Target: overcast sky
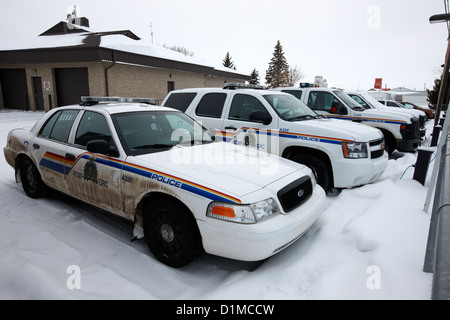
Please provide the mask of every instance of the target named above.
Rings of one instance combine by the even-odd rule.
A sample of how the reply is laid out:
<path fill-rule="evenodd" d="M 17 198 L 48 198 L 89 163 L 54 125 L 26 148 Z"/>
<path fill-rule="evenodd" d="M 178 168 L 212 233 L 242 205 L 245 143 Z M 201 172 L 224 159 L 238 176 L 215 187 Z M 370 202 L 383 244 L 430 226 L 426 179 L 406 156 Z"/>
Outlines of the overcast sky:
<path fill-rule="evenodd" d="M 82 16 L 89 18 L 91 28 L 97 31 L 129 29 L 150 44 L 152 24 L 154 45 L 176 45 L 184 47 L 195 53 L 195 57 L 220 65 L 228 50 L 238 70 L 249 75 L 254 68 L 260 73 L 261 83 L 265 83 L 265 74 L 277 41 L 281 41 L 288 63 L 292 66 L 297 66 L 305 76 L 302 81 L 313 81 L 315 76 L 323 76 L 330 85 L 350 89 L 372 89 L 376 77 L 383 77 L 383 85 L 392 88 L 402 86 L 423 91 L 425 85 L 431 90 L 435 78 L 440 77 L 440 67 L 445 61 L 448 34 L 445 23 L 429 24 L 429 16 L 445 12 L 444 0 L 238 0 L 170 0 L 152 0 L 148 1 L 126 0 L 76 0 L 72 1 L 50 0 L 0 0 L 0 37 L 21 37 L 36 36 L 66 18 L 68 8 L 75 4 L 80 10 Z"/>

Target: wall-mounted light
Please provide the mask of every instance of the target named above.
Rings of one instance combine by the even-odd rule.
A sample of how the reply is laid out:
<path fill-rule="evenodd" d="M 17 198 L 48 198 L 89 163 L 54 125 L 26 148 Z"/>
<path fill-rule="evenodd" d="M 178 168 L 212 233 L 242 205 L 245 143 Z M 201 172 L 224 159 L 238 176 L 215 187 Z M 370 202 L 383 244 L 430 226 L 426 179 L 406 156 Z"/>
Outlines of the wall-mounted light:
<path fill-rule="evenodd" d="M 172 74 L 170 74 L 170 78 L 174 78 L 174 75 Z"/>

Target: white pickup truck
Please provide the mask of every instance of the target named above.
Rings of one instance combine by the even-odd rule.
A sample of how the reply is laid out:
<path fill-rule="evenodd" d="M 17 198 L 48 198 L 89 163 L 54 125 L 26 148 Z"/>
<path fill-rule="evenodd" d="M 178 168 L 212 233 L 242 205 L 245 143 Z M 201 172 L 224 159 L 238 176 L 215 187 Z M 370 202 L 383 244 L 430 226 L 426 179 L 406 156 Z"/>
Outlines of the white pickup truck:
<path fill-rule="evenodd" d="M 264 151 L 284 157 L 305 165 L 312 169 L 319 184 L 325 189 L 354 187 L 376 181 L 386 168 L 388 157 L 384 149 L 384 139 L 380 130 L 359 124 L 327 119 L 320 116 L 300 101 L 289 94 L 274 91 L 244 88 L 240 85 L 228 84 L 223 88 L 203 88 L 176 90 L 169 93 L 162 103 L 162 106 L 178 109 L 202 123 L 205 127 L 215 129 L 218 137 L 222 140 L 239 145 L 252 146 Z"/>
<path fill-rule="evenodd" d="M 356 122 L 365 124 L 380 129 L 383 133 L 388 153 L 392 153 L 396 149 L 403 152 L 414 152 L 421 145 L 421 139 L 424 135 L 425 126 L 425 119 L 420 120 L 419 118 L 406 114 L 385 110 L 369 109 L 365 109 L 341 89 L 333 89 L 320 87 L 316 87 L 306 84 L 301 84 L 300 87 L 289 87 L 277 88 L 273 90 L 289 93 L 295 96 L 319 114 L 332 119 L 346 120 L 346 122 Z"/>

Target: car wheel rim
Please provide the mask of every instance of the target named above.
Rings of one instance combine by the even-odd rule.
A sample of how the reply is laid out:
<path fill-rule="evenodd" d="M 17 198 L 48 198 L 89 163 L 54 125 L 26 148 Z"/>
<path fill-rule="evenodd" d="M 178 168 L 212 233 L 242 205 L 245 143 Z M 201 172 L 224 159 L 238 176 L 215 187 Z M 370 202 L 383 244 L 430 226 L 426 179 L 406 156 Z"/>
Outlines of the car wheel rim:
<path fill-rule="evenodd" d="M 175 235 L 172 227 L 168 224 L 162 224 L 160 229 L 160 233 L 163 240 L 168 243 L 172 243 L 174 241 Z"/>
<path fill-rule="evenodd" d="M 172 255 L 177 253 L 181 250 L 183 237 L 182 236 L 181 228 L 176 220 L 169 214 L 164 212 L 160 212 L 156 214 L 154 222 L 154 237 L 159 248 L 167 255 Z"/>

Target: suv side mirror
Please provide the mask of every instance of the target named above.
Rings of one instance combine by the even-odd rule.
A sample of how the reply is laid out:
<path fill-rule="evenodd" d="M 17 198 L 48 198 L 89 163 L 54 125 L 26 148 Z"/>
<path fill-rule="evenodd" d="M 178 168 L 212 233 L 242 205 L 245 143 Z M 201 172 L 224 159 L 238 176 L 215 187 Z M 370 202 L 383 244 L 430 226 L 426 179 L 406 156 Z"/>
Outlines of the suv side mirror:
<path fill-rule="evenodd" d="M 111 147 L 108 141 L 104 140 L 91 140 L 87 145 L 87 150 L 92 153 L 97 153 L 115 157 L 119 156 L 119 154 L 116 148 L 115 147 Z"/>
<path fill-rule="evenodd" d="M 331 107 L 331 113 L 334 114 L 347 114 L 347 111 L 344 105 L 339 101 L 333 101 Z"/>
<path fill-rule="evenodd" d="M 250 121 L 259 122 L 265 125 L 267 125 L 271 123 L 272 122 L 272 118 L 268 112 L 267 111 L 259 110 L 255 110 L 250 113 L 249 118 Z"/>

